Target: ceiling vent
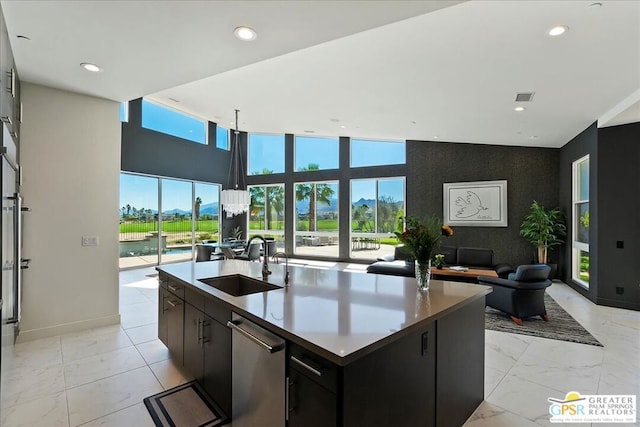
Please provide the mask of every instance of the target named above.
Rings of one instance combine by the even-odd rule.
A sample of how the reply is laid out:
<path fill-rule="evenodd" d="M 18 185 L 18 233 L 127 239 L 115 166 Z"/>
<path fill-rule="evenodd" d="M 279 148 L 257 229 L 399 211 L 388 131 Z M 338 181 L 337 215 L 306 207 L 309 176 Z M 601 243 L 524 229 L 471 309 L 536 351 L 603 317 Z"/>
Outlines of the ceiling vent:
<path fill-rule="evenodd" d="M 529 92 L 531 93 L 517 93 L 516 95 L 515 102 L 531 102 L 534 95 L 534 92 Z"/>

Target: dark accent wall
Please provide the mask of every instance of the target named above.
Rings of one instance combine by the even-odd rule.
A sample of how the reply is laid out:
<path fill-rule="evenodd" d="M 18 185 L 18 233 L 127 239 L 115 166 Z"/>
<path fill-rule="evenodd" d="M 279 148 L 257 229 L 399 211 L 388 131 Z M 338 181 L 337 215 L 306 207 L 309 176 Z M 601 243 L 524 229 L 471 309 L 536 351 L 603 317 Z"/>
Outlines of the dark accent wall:
<path fill-rule="evenodd" d="M 561 208 L 567 213 L 567 239 L 568 243 L 565 247 L 566 269 L 561 277 L 563 281 L 588 298 L 595 302 L 598 285 L 597 275 L 598 267 L 597 263 L 598 255 L 598 195 L 597 180 L 599 165 L 597 152 L 598 138 L 597 124 L 595 122 L 561 148 L 560 163 L 560 172 L 559 176 Z M 572 216 L 572 194 L 573 162 L 587 155 L 590 155 L 589 168 L 590 177 L 589 182 L 590 192 L 589 197 L 590 219 L 589 236 L 590 248 L 590 281 L 588 290 L 572 280 L 572 269 L 571 265 L 572 255 L 571 241 L 574 224 Z"/>
<path fill-rule="evenodd" d="M 572 271 L 568 268 L 562 280 L 597 304 L 640 310 L 640 270 L 636 267 L 640 254 L 640 174 L 637 169 L 640 162 L 640 123 L 629 124 L 598 129 L 595 122 L 561 149 L 560 195 L 562 206 L 570 213 L 572 202 L 572 163 L 586 155 L 590 155 L 590 223 L 589 236 L 590 270 L 589 288 L 585 289 L 571 279 Z M 565 252 L 568 266 L 571 261 L 571 246 L 567 245 Z M 574 218 L 569 218 L 568 229 L 571 233 Z"/>
<path fill-rule="evenodd" d="M 208 122 L 208 129 L 211 144 L 201 144 L 151 130 L 141 127 L 142 105 L 142 100 L 138 99 L 129 102 L 129 121 L 122 124 L 121 169 L 123 171 L 200 181 L 226 185 L 227 181 L 230 156 L 229 151 L 216 148 L 215 143 L 216 127 L 215 123 Z"/>
<path fill-rule="evenodd" d="M 454 236 L 448 238 L 441 243 L 450 246 L 488 247 L 495 251 L 495 262 L 516 265 L 532 263 L 536 249 L 519 234 L 520 226 L 534 199 L 548 208 L 559 206 L 559 188 L 557 179 L 559 168 L 560 149 L 487 145 L 421 141 L 407 141 L 407 214 L 415 215 L 433 214 L 443 218 L 443 183 L 474 181 L 507 180 L 508 227 L 454 227 Z M 559 250 L 551 251 L 551 261 L 560 262 Z"/>
<path fill-rule="evenodd" d="M 640 270 L 637 265 L 640 255 L 640 123 L 598 129 L 597 157 L 598 161 L 597 188 L 598 199 L 597 222 L 598 237 L 597 242 L 597 285 L 596 303 L 625 308 L 640 309 Z M 617 247 L 619 242 L 623 243 L 621 248 Z"/>

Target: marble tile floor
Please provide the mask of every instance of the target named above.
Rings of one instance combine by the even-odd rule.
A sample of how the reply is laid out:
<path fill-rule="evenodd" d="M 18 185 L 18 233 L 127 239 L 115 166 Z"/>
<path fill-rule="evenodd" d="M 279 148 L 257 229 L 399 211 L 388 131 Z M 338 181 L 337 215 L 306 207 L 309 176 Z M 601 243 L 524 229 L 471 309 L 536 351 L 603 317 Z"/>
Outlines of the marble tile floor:
<path fill-rule="evenodd" d="M 121 324 L 18 344 L 10 355 L 11 370 L 4 375 L 2 383 L 2 403 L 0 425 L 8 427 L 23 426 L 81 426 L 152 427 L 153 423 L 141 401 L 145 397 L 188 381 L 189 377 L 171 362 L 166 348 L 157 338 L 157 279 L 148 276 L 156 271 L 151 267 L 120 272 L 120 302 Z M 596 306 L 562 283 L 556 282 L 547 292 L 603 344 L 604 348 L 486 330 L 485 361 L 485 400 L 464 425 L 469 427 L 488 426 L 529 426 L 550 425 L 547 397 L 563 398 L 568 391 L 577 391 L 583 394 L 640 394 L 640 312 Z M 367 265 L 329 262 L 292 260 L 296 264 L 303 264 L 310 268 L 337 269 L 363 273 Z M 606 424 L 592 424 L 598 427 Z"/>

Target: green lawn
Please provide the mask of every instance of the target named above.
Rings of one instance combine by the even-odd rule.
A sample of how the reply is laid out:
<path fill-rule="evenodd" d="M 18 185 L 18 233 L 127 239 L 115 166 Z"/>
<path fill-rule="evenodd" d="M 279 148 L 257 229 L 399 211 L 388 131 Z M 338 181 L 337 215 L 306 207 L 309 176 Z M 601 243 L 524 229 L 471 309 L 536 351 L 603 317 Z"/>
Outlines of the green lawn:
<path fill-rule="evenodd" d="M 125 223 L 121 223 L 119 227 L 121 233 L 137 233 L 158 231 L 158 226 L 157 222 L 129 222 Z M 172 232 L 191 232 L 191 220 L 184 220 L 182 221 L 175 221 L 163 222 L 163 231 L 171 233 Z M 217 233 L 219 229 L 219 225 L 217 221 L 206 220 L 208 221 L 196 221 L 196 231 L 201 232 Z"/>

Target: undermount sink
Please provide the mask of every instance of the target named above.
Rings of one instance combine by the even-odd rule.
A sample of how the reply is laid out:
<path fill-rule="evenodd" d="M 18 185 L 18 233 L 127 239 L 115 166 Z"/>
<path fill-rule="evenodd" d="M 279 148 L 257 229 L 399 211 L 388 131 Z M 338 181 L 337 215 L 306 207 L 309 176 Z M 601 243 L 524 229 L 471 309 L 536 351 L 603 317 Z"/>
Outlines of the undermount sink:
<path fill-rule="evenodd" d="M 280 287 L 263 281 L 252 279 L 244 276 L 236 275 L 234 276 L 218 277 L 199 279 L 199 281 L 233 296 L 241 296 L 278 289 L 282 288 Z"/>

